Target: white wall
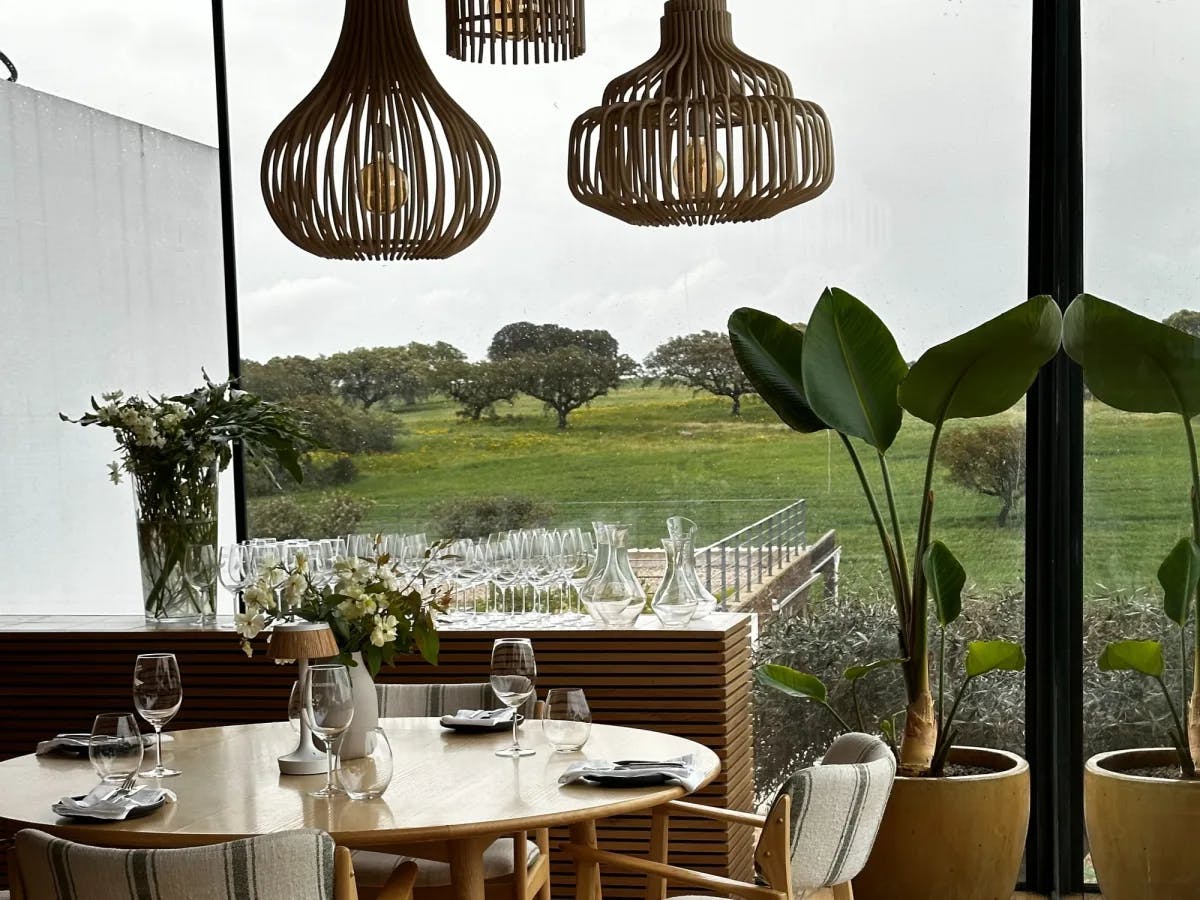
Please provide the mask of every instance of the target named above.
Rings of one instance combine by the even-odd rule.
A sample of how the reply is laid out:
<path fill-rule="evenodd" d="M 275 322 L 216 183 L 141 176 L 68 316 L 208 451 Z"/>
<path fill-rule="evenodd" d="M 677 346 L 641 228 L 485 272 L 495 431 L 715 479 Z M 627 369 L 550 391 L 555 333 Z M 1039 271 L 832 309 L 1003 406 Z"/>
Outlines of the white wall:
<path fill-rule="evenodd" d="M 187 390 L 199 382 L 202 366 L 216 379 L 227 373 L 217 150 L 18 85 L 0 82 L 0 401 L 0 613 L 138 614 L 141 610 L 131 487 L 107 482 L 106 464 L 117 458 L 110 430 L 60 423 L 59 410 L 74 416 L 86 409 L 90 395 L 118 388 L 134 393 Z M 233 499 L 227 475 L 221 497 L 223 539 L 233 533 Z"/>

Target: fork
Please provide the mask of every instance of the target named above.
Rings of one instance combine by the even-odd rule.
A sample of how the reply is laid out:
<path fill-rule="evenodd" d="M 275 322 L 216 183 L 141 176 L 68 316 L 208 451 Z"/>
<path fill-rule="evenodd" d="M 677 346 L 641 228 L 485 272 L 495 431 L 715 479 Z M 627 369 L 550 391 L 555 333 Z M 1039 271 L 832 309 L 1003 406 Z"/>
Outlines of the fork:
<path fill-rule="evenodd" d="M 133 772 L 126 776 L 116 788 L 100 797 L 89 801 L 79 801 L 79 806 L 84 807 L 93 806 L 110 801 L 115 799 L 119 799 L 119 795 L 130 793 L 138 776 L 138 772 Z"/>

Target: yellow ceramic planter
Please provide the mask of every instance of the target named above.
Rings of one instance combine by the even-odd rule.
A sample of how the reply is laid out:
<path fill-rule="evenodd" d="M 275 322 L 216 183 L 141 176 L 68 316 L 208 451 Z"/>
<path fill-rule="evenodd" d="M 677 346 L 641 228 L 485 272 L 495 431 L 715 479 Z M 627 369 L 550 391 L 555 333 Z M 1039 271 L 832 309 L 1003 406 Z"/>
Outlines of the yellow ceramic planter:
<path fill-rule="evenodd" d="M 1169 747 L 1111 752 L 1091 757 L 1085 767 L 1085 819 L 1093 864 L 1105 900 L 1195 900 L 1200 897 L 1200 866 L 1195 855 L 1200 826 L 1200 780 L 1159 779 L 1125 774 L 1130 769 L 1162 766 L 1177 767 L 1177 755 Z"/>
<path fill-rule="evenodd" d="M 1019 874 L 1029 819 L 1029 770 L 1027 761 L 1009 752 L 970 747 L 954 747 L 949 756 L 951 762 L 991 769 L 991 773 L 955 778 L 897 778 L 868 865 L 853 884 L 856 900 L 1011 900 Z"/>

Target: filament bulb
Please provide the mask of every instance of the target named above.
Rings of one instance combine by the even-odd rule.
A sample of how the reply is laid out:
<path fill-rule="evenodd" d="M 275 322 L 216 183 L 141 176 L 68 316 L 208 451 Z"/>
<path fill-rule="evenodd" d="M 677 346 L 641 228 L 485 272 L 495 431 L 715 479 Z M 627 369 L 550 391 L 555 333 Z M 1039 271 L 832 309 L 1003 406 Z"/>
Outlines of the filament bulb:
<path fill-rule="evenodd" d="M 516 40 L 522 40 L 528 37 L 530 12 L 533 14 L 533 31 L 539 31 L 541 25 L 538 4 L 525 0 L 493 0 L 495 10 L 492 15 L 494 33 L 499 37 Z"/>
<path fill-rule="evenodd" d="M 360 173 L 359 186 L 361 200 L 366 209 L 375 214 L 393 214 L 406 203 L 408 196 L 408 178 L 404 171 L 381 151 L 375 151 L 374 161 L 364 166 Z"/>
<path fill-rule="evenodd" d="M 686 196 L 705 195 L 710 194 L 709 177 L 709 154 L 705 138 L 701 137 L 688 141 L 683 153 L 673 163 L 673 177 L 682 194 Z M 712 159 L 713 191 L 719 190 L 724 183 L 726 175 L 726 162 L 719 152 L 712 151 Z"/>

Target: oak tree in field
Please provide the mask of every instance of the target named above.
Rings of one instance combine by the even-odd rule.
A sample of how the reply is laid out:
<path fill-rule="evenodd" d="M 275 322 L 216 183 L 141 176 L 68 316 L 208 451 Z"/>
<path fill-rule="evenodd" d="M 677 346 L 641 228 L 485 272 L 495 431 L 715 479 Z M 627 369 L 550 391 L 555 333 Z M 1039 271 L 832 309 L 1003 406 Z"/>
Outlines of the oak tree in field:
<path fill-rule="evenodd" d="M 477 422 L 484 415 L 495 416 L 495 403 L 506 402 L 511 404 L 518 391 L 518 381 L 514 366 L 507 360 L 472 363 L 462 361 L 442 366 L 437 377 L 438 390 L 458 403 L 462 406 L 457 415 Z"/>
<path fill-rule="evenodd" d="M 1025 431 L 1022 426 L 1006 424 L 990 424 L 956 430 L 942 435 L 938 450 L 938 459 L 948 467 L 950 480 L 966 489 L 999 499 L 1001 506 L 996 522 L 999 527 L 1006 526 L 1013 507 L 1025 491 Z"/>
<path fill-rule="evenodd" d="M 740 416 L 742 396 L 755 393 L 754 387 L 743 372 L 737 361 L 727 334 L 705 330 L 697 333 L 674 337 L 659 346 L 644 362 L 646 375 L 664 384 L 684 384 L 698 391 L 706 391 L 717 396 L 729 397 L 732 402 L 731 416 Z"/>
<path fill-rule="evenodd" d="M 327 396 L 332 394 L 333 381 L 324 357 L 313 359 L 302 356 L 274 357 L 263 364 L 252 360 L 242 360 L 240 383 L 242 388 L 267 400 L 286 403 L 299 396 Z"/>
<path fill-rule="evenodd" d="M 335 354 L 328 358 L 327 367 L 334 380 L 338 391 L 346 401 L 360 403 L 365 410 L 375 404 L 393 398 L 403 398 L 416 395 L 422 389 L 423 381 L 421 374 L 413 367 L 409 356 L 402 347 L 378 347 L 374 348 L 360 348 Z"/>
<path fill-rule="evenodd" d="M 621 378 L 637 373 L 636 361 L 620 352 L 618 342 L 606 330 L 588 329 L 578 330 L 555 324 L 536 325 L 527 321 L 507 325 L 495 334 L 489 350 L 489 358 L 493 363 L 504 362 L 512 369 L 518 390 L 540 400 L 557 415 L 559 429 L 566 429 L 570 413 L 620 385 Z"/>

